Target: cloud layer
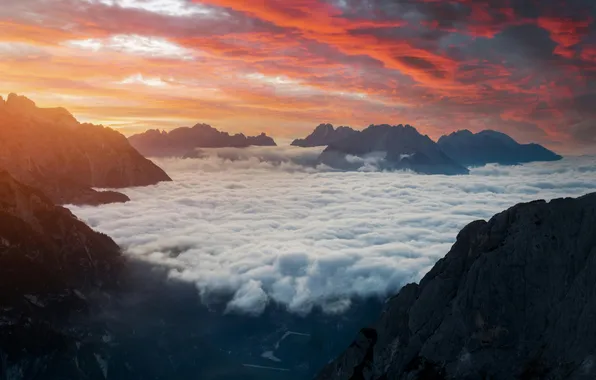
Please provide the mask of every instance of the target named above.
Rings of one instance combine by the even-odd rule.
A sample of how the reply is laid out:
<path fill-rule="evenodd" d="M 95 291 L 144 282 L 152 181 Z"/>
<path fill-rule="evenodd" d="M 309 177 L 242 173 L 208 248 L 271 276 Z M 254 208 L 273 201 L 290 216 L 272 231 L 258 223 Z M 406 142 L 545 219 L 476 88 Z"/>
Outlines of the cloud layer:
<path fill-rule="evenodd" d="M 594 140 L 581 138 L 596 122 L 593 104 L 596 88 L 596 3 L 590 0 L 448 0 L 298 0 L 294 1 L 176 0 L 4 0 L 0 17 L 0 93 L 17 90 L 33 97 L 44 106 L 66 106 L 82 119 L 111 124 L 129 133 L 150 127 L 166 128 L 203 122 L 234 132 L 254 133 L 264 131 L 273 136 L 294 137 L 305 135 L 313 126 L 325 121 L 360 128 L 371 123 L 409 123 L 435 138 L 459 128 L 501 130 L 525 142 L 533 140 L 562 151 L 594 151 Z"/>
<path fill-rule="evenodd" d="M 224 293 L 232 295 L 227 309 L 257 314 L 270 302 L 277 302 L 296 312 L 308 312 L 314 306 L 320 306 L 329 312 L 342 312 L 354 297 L 385 296 L 394 292 L 406 282 L 418 280 L 441 257 L 446 254 L 460 229 L 473 220 L 490 217 L 495 213 L 522 201 L 579 195 L 596 190 L 596 157 L 567 158 L 559 162 L 511 167 L 489 166 L 473 169 L 470 176 L 427 176 L 398 172 L 355 172 L 345 173 L 304 167 L 291 162 L 306 161 L 316 152 L 297 148 L 279 148 L 276 156 L 271 160 L 273 147 L 241 150 L 230 160 L 230 150 L 213 150 L 203 159 L 167 160 L 159 162 L 175 181 L 150 187 L 127 189 L 132 202 L 98 207 L 72 207 L 73 212 L 92 226 L 112 236 L 131 255 L 171 267 L 171 276 L 195 283 L 199 292 L 205 296 Z"/>

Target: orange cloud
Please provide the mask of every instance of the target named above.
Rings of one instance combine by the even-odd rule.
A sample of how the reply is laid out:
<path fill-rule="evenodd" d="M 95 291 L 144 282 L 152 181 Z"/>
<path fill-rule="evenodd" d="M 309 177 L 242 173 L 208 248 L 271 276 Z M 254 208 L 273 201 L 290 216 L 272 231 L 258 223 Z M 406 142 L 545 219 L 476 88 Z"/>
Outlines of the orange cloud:
<path fill-rule="evenodd" d="M 573 115 L 561 105 L 560 98 L 573 98 L 591 90 L 594 58 L 591 17 L 586 14 L 570 14 L 539 8 L 534 12 L 523 11 L 514 1 L 473 0 L 413 2 L 370 0 L 367 9 L 354 7 L 358 2 L 333 3 L 321 0 L 273 0 L 251 1 L 223 0 L 195 0 L 194 7 L 184 0 L 167 0 L 172 7 L 149 7 L 138 1 L 134 6 L 112 6 L 96 1 L 55 0 L 50 7 L 46 0 L 28 0 L 26 5 L 16 0 L 6 0 L 0 20 L 0 92 L 18 91 L 34 97 L 43 106 L 65 106 L 85 120 L 112 124 L 130 132 L 148 127 L 171 127 L 204 121 L 234 132 L 245 127 L 248 134 L 264 130 L 277 136 L 294 136 L 322 121 L 360 126 L 378 122 L 414 124 L 434 137 L 457 128 L 489 128 L 506 130 L 524 138 L 547 142 L 565 138 L 565 127 Z"/>

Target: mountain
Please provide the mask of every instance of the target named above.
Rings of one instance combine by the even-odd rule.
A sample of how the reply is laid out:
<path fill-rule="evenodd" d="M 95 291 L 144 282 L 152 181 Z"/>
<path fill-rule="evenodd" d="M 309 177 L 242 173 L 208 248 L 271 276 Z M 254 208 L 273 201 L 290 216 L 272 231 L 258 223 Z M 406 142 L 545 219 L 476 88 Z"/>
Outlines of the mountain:
<path fill-rule="evenodd" d="M 231 135 L 225 132 L 221 132 L 207 124 L 198 124 L 193 127 L 182 127 L 174 129 L 168 132 L 156 130 L 149 130 L 143 133 L 137 134 L 129 137 L 130 143 L 139 151 L 144 155 L 152 157 L 175 156 L 180 157 L 191 153 L 194 149 L 199 148 L 245 147 L 252 146 L 276 146 L 275 140 L 263 133 L 257 136 L 246 136 L 242 134 Z"/>
<path fill-rule="evenodd" d="M 317 379 L 359 379 L 363 380 L 448 379 L 596 379 L 596 281 L 596 233 L 596 192 L 576 199 L 558 199 L 550 202 L 538 201 L 515 206 L 486 221 L 475 221 L 462 230 L 450 251 L 419 283 L 404 286 L 399 293 L 388 301 L 379 320 L 370 327 L 362 329 L 353 343 L 321 372 Z"/>
<path fill-rule="evenodd" d="M 372 125 L 360 132 L 355 133 L 348 137 L 332 143 L 324 150 L 320 157 L 320 162 L 339 169 L 357 169 L 370 162 L 384 169 L 406 169 L 425 174 L 445 174 L 449 175 L 462 174 L 468 174 L 468 170 L 450 158 L 427 135 L 422 135 L 413 127 L 409 125 L 400 125 L 394 126 L 386 125 Z"/>
<path fill-rule="evenodd" d="M 45 109 L 37 107 L 35 103 L 26 97 L 10 94 L 6 101 L 0 97 L 0 167 L 11 173 L 17 180 L 40 189 L 57 204 L 98 204 L 128 201 L 127 197 L 123 194 L 111 191 L 98 192 L 92 188 L 119 188 L 150 185 L 170 179 L 164 171 L 137 152 L 119 132 L 106 127 L 89 124 L 81 124 L 64 108 Z"/>
<path fill-rule="evenodd" d="M 122 266 L 122 258 L 119 247 L 107 236 L 94 231 L 79 220 L 66 208 L 54 205 L 53 201 L 38 190 L 18 182 L 7 171 L 0 171 L 0 260 L 0 358 L 0 377 L 8 379 L 83 378 L 72 371 L 76 362 L 78 367 L 83 368 L 85 362 L 92 362 L 98 369 L 97 360 L 87 343 L 89 331 L 80 331 L 74 321 L 81 315 L 88 314 L 87 295 L 116 282 Z M 52 376 L 55 365 L 70 362 L 71 371 L 66 377 Z"/>
<path fill-rule="evenodd" d="M 467 166 L 481 166 L 490 163 L 497 163 L 503 165 L 512 165 L 537 161 L 553 161 L 560 160 L 562 157 L 538 144 L 520 144 L 509 136 L 503 133 L 491 130 L 485 130 L 475 134 L 467 130 L 461 130 L 448 135 L 442 136 L 437 143 L 445 153 L 461 164 Z"/>
<path fill-rule="evenodd" d="M 312 133 L 303 139 L 297 139 L 292 142 L 291 145 L 301 147 L 307 147 L 326 146 L 337 141 L 354 135 L 358 133 L 356 130 L 346 126 L 341 126 L 336 129 L 335 130 L 332 124 L 321 124 L 316 127 Z"/>
<path fill-rule="evenodd" d="M 0 257 L 0 290 L 2 301 L 13 296 L 21 297 L 26 294 L 44 294 L 78 286 L 90 286 L 105 273 L 109 273 L 112 266 L 119 261 L 120 253 L 119 247 L 107 236 L 94 231 L 76 218 L 68 209 L 55 205 L 51 200 L 38 190 L 18 182 L 6 171 L 0 171 Z"/>

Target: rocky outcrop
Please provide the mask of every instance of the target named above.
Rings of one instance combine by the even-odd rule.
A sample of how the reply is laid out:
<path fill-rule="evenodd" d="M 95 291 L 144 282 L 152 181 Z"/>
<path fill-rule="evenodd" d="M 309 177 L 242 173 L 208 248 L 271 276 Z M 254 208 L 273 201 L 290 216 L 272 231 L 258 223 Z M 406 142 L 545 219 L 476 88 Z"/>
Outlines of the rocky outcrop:
<path fill-rule="evenodd" d="M 395 126 L 385 125 L 372 125 L 364 130 L 353 135 L 330 144 L 323 152 L 320 157 L 320 162 L 329 166 L 341 169 L 352 170 L 361 168 L 365 165 L 371 164 L 381 169 L 394 170 L 411 170 L 418 173 L 427 174 L 445 174 L 449 175 L 462 174 L 468 174 L 468 169 L 459 164 L 449 157 L 426 135 L 422 135 L 413 127 L 409 125 L 399 125 Z"/>
<path fill-rule="evenodd" d="M 303 139 L 297 139 L 292 142 L 291 145 L 301 147 L 307 147 L 326 146 L 340 140 L 354 135 L 359 132 L 347 126 L 339 126 L 336 130 L 332 124 L 321 124 L 316 127 L 312 133 Z"/>
<path fill-rule="evenodd" d="M 134 149 L 123 135 L 116 131 L 106 127 L 89 124 L 81 124 L 64 108 L 43 109 L 37 107 L 34 102 L 26 97 L 10 94 L 6 101 L 0 101 L 0 167 L 9 171 L 17 180 L 40 189 L 57 204 L 98 204 L 116 202 L 123 202 L 129 199 L 123 194 L 112 192 L 98 192 L 92 188 L 121 188 L 133 186 L 143 186 L 171 180 L 166 173 Z"/>
<path fill-rule="evenodd" d="M 168 132 L 156 130 L 149 130 L 143 133 L 137 134 L 129 137 L 129 141 L 138 151 L 147 156 L 152 157 L 162 157 L 167 156 L 176 157 L 180 157 L 191 154 L 197 148 L 214 148 L 233 147 L 242 148 L 250 146 L 276 146 L 275 140 L 263 133 L 257 136 L 246 136 L 242 134 L 231 135 L 226 132 L 221 132 L 207 124 L 198 124 L 192 127 L 185 127 L 177 128 Z"/>
<path fill-rule="evenodd" d="M 15 379 L 102 378 L 88 376 L 90 371 L 101 374 L 100 353 L 87 343 L 93 328 L 79 326 L 76 321 L 83 316 L 90 316 L 89 304 L 87 300 L 90 294 L 113 287 L 117 284 L 122 266 L 122 259 L 119 247 L 107 236 L 94 231 L 76 218 L 69 210 L 53 204 L 52 200 L 36 189 L 20 183 L 5 171 L 0 171 L 0 379 Z"/>
<path fill-rule="evenodd" d="M 94 231 L 74 216 L 68 209 L 56 205 L 39 190 L 17 182 L 8 172 L 0 170 L 0 302 L 33 294 L 40 296 L 78 287 L 95 286 L 105 274 L 112 273 L 120 258 L 120 249 L 108 236 Z"/>
<path fill-rule="evenodd" d="M 467 166 L 481 166 L 490 163 L 497 163 L 503 165 L 511 165 L 539 161 L 553 161 L 560 160 L 562 157 L 538 144 L 520 144 L 509 136 L 503 133 L 491 130 L 485 130 L 475 134 L 467 130 L 461 130 L 448 135 L 443 136 L 438 140 L 438 144 L 445 153 L 461 164 Z"/>
<path fill-rule="evenodd" d="M 317 379 L 412 380 L 433 379 L 520 379 L 596 379 L 596 233 L 596 193 L 575 199 L 559 199 L 549 202 L 539 201 L 518 205 L 493 217 L 490 221 L 475 221 L 460 232 L 450 252 L 417 284 L 406 285 L 397 295 L 389 300 L 379 320 L 372 326 L 363 330 L 349 348 L 321 372 Z"/>

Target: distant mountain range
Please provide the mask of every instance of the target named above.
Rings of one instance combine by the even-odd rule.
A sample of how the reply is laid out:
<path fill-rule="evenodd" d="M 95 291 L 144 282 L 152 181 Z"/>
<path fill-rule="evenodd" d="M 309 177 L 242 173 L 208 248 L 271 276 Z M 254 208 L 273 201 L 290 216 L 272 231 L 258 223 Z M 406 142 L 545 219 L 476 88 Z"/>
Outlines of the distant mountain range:
<path fill-rule="evenodd" d="M 431 174 L 468 174 L 468 169 L 456 162 L 448 156 L 427 136 L 422 135 L 413 127 L 409 125 L 392 126 L 388 125 L 372 125 L 362 131 L 354 133 L 348 137 L 331 143 L 323 152 L 320 157 L 320 162 L 333 167 L 344 169 L 356 169 L 365 164 L 367 159 L 371 160 L 380 159 L 374 164 L 383 169 L 408 169 L 418 173 Z M 365 161 L 355 160 L 349 157 L 360 157 Z M 380 151 L 383 156 L 375 157 Z"/>
<path fill-rule="evenodd" d="M 330 124 L 321 124 L 306 138 L 293 140 L 292 145 L 302 147 L 327 146 L 319 161 L 335 168 L 348 170 L 360 168 L 368 162 L 373 162 L 377 159 L 376 165 L 384 169 L 409 169 L 419 173 L 430 174 L 468 174 L 467 167 L 480 166 L 492 163 L 511 165 L 539 161 L 553 161 L 561 159 L 562 157 L 538 144 L 520 144 L 506 134 L 497 131 L 487 130 L 474 134 L 467 130 L 460 131 L 441 137 L 436 143 L 429 138 L 418 133 L 416 129 L 408 125 L 404 126 L 372 125 L 362 131 L 343 126 L 336 129 Z M 354 160 L 357 156 L 362 160 Z"/>
<path fill-rule="evenodd" d="M 0 168 L 6 170 L 18 180 L 41 190 L 57 204 L 98 204 L 128 201 L 127 195 L 111 191 L 97 191 L 92 188 L 119 188 L 150 185 L 171 180 L 165 172 L 134 149 L 123 135 L 116 131 L 106 127 L 89 124 L 81 124 L 64 108 L 45 109 L 37 107 L 35 103 L 26 97 L 10 94 L 6 101 L 0 97 Z"/>
<path fill-rule="evenodd" d="M 594 356 L 596 352 L 596 283 L 594 279 L 596 272 L 596 192 L 576 199 L 557 199 L 550 202 L 538 201 L 517 205 L 495 216 L 488 221 L 474 221 L 461 230 L 453 247 L 417 284 L 408 284 L 386 302 L 385 308 L 376 323 L 362 329 L 355 339 L 337 359 L 329 363 L 315 380 L 373 380 L 388 379 L 403 380 L 492 379 L 497 380 L 522 379 L 596 379 Z"/>
<path fill-rule="evenodd" d="M 485 130 L 475 134 L 467 130 L 462 130 L 448 135 L 442 136 L 437 142 L 443 151 L 460 163 L 467 166 L 480 166 L 490 163 L 497 163 L 503 165 L 511 165 L 539 161 L 553 161 L 560 160 L 562 157 L 538 144 L 520 144 L 512 138 L 504 133 L 491 130 Z"/>
<path fill-rule="evenodd" d="M 257 136 L 246 136 L 242 134 L 231 135 L 226 132 L 222 132 L 206 124 L 198 124 L 192 127 L 182 127 L 174 129 L 168 132 L 154 129 L 128 137 L 131 145 L 144 155 L 150 157 L 162 157 L 166 156 L 179 157 L 185 156 L 191 154 L 197 148 L 211 148 L 234 147 L 241 148 L 251 146 L 276 146 L 275 140 L 263 133 Z"/>

